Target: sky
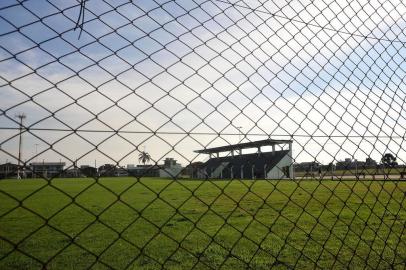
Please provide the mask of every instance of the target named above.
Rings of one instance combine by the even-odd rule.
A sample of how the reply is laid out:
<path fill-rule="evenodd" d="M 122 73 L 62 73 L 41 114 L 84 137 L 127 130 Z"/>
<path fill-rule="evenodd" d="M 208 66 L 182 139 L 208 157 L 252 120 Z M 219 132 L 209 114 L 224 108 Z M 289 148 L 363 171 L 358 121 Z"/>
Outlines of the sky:
<path fill-rule="evenodd" d="M 306 1 L 203 0 L 123 1 L 90 0 L 86 1 L 82 30 L 76 26 L 80 12 L 80 2 L 73 0 L 30 0 L 22 1 L 2 0 L 0 6 L 0 162 L 17 161 L 19 128 L 17 114 L 25 113 L 23 140 L 23 161 L 65 161 L 69 167 L 74 162 L 80 165 L 114 163 L 124 166 L 138 163 L 138 154 L 144 150 L 150 153 L 153 162 L 160 162 L 167 157 L 173 157 L 184 165 L 197 161 L 207 160 L 207 156 L 194 153 L 198 149 L 269 138 L 293 140 L 293 157 L 296 162 L 315 160 L 324 163 L 351 158 L 362 160 L 370 156 L 378 161 L 387 152 L 395 154 L 401 164 L 406 158 L 404 143 L 406 116 L 404 109 L 405 95 L 405 6 L 401 1 Z"/>

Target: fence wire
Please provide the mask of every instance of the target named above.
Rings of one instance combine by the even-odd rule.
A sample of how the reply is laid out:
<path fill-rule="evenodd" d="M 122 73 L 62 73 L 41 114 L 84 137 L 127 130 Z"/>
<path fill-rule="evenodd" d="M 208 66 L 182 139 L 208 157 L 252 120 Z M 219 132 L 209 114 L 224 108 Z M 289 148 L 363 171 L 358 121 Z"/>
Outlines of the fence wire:
<path fill-rule="evenodd" d="M 404 159 L 405 115 L 405 4 L 401 1 L 149 0 L 116 1 L 100 0 L 8 0 L 0 3 L 0 248 L 0 269 L 331 269 L 406 269 L 406 192 Z"/>

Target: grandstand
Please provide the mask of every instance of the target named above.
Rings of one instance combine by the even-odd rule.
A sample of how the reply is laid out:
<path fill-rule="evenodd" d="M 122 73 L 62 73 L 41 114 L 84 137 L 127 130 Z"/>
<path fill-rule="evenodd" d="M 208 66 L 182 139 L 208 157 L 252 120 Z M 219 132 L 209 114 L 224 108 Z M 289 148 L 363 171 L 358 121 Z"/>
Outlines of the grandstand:
<path fill-rule="evenodd" d="M 292 155 L 292 140 L 276 140 L 268 139 L 263 140 L 219 147 L 196 150 L 195 153 L 206 154 L 210 156 L 209 160 L 200 166 L 193 175 L 198 178 L 233 179 L 294 179 L 294 175 Z M 262 149 L 270 145 L 271 151 L 265 152 Z M 251 149 L 251 153 L 243 154 L 243 150 L 246 151 Z M 255 153 L 252 153 L 252 149 L 255 149 Z"/>

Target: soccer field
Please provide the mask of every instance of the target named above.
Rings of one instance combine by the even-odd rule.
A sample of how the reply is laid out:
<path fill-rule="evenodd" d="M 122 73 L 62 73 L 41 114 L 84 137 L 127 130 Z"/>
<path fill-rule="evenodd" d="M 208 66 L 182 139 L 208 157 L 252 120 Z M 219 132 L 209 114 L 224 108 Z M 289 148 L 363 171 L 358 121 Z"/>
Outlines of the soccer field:
<path fill-rule="evenodd" d="M 47 269 L 162 269 L 243 269 L 247 268 L 260 269 L 312 269 L 316 267 L 326 269 L 389 269 L 392 265 L 396 269 L 404 269 L 406 260 L 406 235 L 404 231 L 406 219 L 406 182 L 385 181 L 268 181 L 264 180 L 202 181 L 121 178 L 77 179 L 33 180 L 0 180 L 0 269 L 40 269 L 44 263 Z"/>

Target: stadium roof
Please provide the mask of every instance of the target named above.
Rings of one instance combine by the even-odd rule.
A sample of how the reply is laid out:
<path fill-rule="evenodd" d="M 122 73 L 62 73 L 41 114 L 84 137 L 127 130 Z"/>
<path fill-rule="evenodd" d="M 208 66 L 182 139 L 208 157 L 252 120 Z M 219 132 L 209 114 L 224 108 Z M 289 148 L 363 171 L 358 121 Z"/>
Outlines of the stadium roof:
<path fill-rule="evenodd" d="M 49 166 L 64 166 L 67 164 L 64 162 L 34 162 L 30 163 L 30 165 L 35 166 L 44 166 L 42 165 Z"/>
<path fill-rule="evenodd" d="M 263 140 L 250 142 L 224 146 L 211 148 L 208 148 L 200 150 L 196 150 L 193 152 L 199 153 L 208 154 L 224 152 L 235 150 L 245 149 L 252 148 L 257 148 L 263 146 L 268 146 L 281 144 L 292 143 L 292 140 L 278 140 L 266 139 L 268 140 Z"/>

